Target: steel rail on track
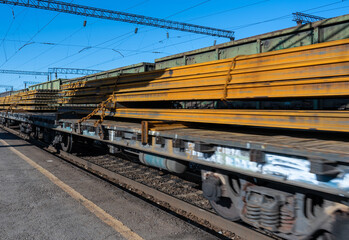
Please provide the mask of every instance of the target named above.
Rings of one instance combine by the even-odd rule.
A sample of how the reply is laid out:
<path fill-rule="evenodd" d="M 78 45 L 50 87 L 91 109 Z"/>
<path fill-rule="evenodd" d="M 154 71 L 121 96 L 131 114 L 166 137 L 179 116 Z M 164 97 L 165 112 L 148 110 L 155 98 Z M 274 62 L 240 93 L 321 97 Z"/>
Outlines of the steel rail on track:
<path fill-rule="evenodd" d="M 243 239 L 250 239 L 271 240 L 276 238 L 266 235 L 255 230 L 231 221 L 225 219 L 208 211 L 201 209 L 183 201 L 140 183 L 130 179 L 85 160 L 68 153 L 61 151 L 58 155 L 65 160 L 81 167 L 88 171 L 98 175 L 103 178 L 118 184 L 124 184 L 153 198 L 159 201 L 168 203 L 173 208 L 184 211 L 199 219 L 205 220 L 209 222 L 209 224 L 217 228 L 231 232 Z M 29 137 L 5 126 L 0 126 L 5 130 L 25 140 L 29 140 Z"/>

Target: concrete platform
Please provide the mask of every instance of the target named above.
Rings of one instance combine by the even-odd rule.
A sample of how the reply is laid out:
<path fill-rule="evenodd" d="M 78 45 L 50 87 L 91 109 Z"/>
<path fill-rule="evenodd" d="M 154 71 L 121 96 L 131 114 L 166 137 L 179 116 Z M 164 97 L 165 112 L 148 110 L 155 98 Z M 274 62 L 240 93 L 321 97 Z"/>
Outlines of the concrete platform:
<path fill-rule="evenodd" d="M 2 240 L 9 239 L 122 239 L 204 239 L 211 240 L 218 238 L 166 212 L 159 209 L 76 167 L 57 158 L 37 147 L 33 146 L 11 134 L 0 129 L 0 235 Z"/>

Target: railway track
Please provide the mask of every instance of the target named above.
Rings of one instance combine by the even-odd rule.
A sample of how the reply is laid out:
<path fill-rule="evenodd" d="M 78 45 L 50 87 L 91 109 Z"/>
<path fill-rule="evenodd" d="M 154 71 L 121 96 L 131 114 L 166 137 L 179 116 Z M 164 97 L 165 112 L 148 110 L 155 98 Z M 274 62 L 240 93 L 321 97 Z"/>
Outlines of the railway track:
<path fill-rule="evenodd" d="M 280 239 L 271 235 L 267 232 L 257 229 L 252 228 L 242 223 L 236 223 L 225 219 L 215 214 L 207 200 L 203 197 L 199 180 L 200 175 L 191 174 L 184 177 L 145 166 L 137 162 L 131 158 L 127 159 L 104 153 L 102 150 L 99 154 L 91 154 L 91 152 L 85 152 L 77 154 L 72 154 L 57 150 L 40 141 L 32 139 L 28 136 L 20 132 L 19 130 L 1 126 L 5 130 L 24 139 L 36 145 L 42 146 L 44 150 L 48 151 L 64 160 L 74 164 L 140 197 L 180 217 L 185 219 L 202 228 L 215 233 L 223 239 L 261 239 L 265 240 Z"/>

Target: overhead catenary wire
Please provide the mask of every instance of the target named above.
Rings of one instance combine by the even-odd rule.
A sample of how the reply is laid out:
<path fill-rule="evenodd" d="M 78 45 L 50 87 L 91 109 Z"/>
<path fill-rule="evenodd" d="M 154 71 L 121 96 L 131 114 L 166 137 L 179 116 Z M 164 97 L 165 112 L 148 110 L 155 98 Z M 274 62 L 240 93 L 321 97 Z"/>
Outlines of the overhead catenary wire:
<path fill-rule="evenodd" d="M 202 1 L 198 3 L 184 9 L 174 13 L 164 18 L 164 19 L 168 19 L 172 17 L 182 13 L 185 12 L 186 12 L 200 6 L 205 4 L 211 1 L 212 0 L 206 0 Z M 166 41 L 167 39 L 166 43 L 168 42 L 170 38 L 169 36 L 169 32 L 167 30 L 166 33 Z M 164 31 L 166 30 L 164 29 L 163 29 Z"/>
<path fill-rule="evenodd" d="M 100 46 L 119 38 L 129 34 L 130 36 L 132 33 L 132 31 L 126 33 L 108 40 L 101 43 L 94 45 L 88 47 L 91 48 L 98 48 Z M 41 68 L 45 68 L 53 65 L 63 61 L 71 57 L 78 55 L 81 52 L 77 52 L 77 53 L 72 54 L 68 56 L 62 58 L 54 62 L 44 66 L 44 67 Z M 126 10 L 139 6 L 140 4 L 139 5 L 135 5 L 130 7 L 127 9 Z M 143 3 L 147 2 L 149 1 L 143 1 Z M 95 24 L 97 21 L 92 24 L 89 25 L 91 25 Z M 114 48 L 112 48 L 110 49 L 114 51 Z M 67 64 L 63 65 L 66 66 Z M 83 29 L 82 27 L 81 30 Z M 63 41 L 65 41 L 64 39 Z M 111 46 L 110 44 L 109 46 Z M 97 52 L 96 50 L 95 52 Z"/>
<path fill-rule="evenodd" d="M 104 47 L 97 47 L 84 45 L 72 44 L 65 44 L 57 42 L 36 42 L 36 41 L 32 43 L 34 44 L 38 44 L 52 46 L 57 45 L 55 46 L 70 47 L 74 47 L 84 49 L 90 48 L 94 49 L 105 50 L 110 50 L 115 51 L 116 49 L 112 48 Z M 152 51 L 141 51 L 134 49 L 117 49 L 117 50 L 122 51 L 131 52 L 139 52 L 148 53 L 152 53 Z M 5 41 L 14 42 L 18 42 L 22 43 L 27 41 L 21 40 L 7 39 Z M 0 41 L 2 40 L 4 39 L 0 39 Z"/>
<path fill-rule="evenodd" d="M 194 5 L 179 11 L 166 17 L 165 19 L 166 19 L 170 18 L 179 14 L 187 11 L 202 5 L 206 3 L 212 1 L 210 0 L 205 0 L 203 1 L 198 3 Z"/>
<path fill-rule="evenodd" d="M 241 26 L 238 28 L 243 28 L 248 27 L 253 25 L 251 24 L 258 24 L 270 21 L 278 20 L 290 17 L 292 17 L 292 14 L 288 14 L 288 15 L 281 16 L 276 18 L 274 18 L 260 22 L 258 22 L 246 25 Z M 337 1 L 333 3 L 327 4 L 305 10 L 301 11 L 303 12 L 305 12 L 309 11 L 326 7 L 331 6 L 348 0 L 340 0 L 342 1 Z M 196 40 L 206 38 L 209 36 L 202 36 L 195 39 Z M 329 11 L 333 10 L 334 9 L 329 9 L 327 10 L 323 10 L 320 12 Z M 182 43 L 186 43 L 188 41 L 186 41 Z M 158 48 L 156 49 L 160 49 L 162 48 Z M 336 9 L 338 9 L 337 7 Z M 315 13 L 317 13 L 316 11 Z M 237 29 L 236 27 L 235 29 Z M 179 44 L 181 44 L 180 42 Z"/>
<path fill-rule="evenodd" d="M 340 2 L 344 2 L 342 1 L 337 1 L 334 3 L 328 4 L 318 7 L 306 10 L 307 12 L 308 10 L 315 11 L 312 9 L 316 9 L 314 10 L 328 6 L 330 6 L 336 4 Z M 176 45 L 181 44 L 188 42 L 188 41 L 184 41 L 184 42 L 172 44 L 165 47 L 169 47 Z M 196 38 L 192 40 L 189 41 L 194 41 L 201 39 L 206 37 L 199 37 L 197 38 Z M 164 47 L 165 46 L 162 46 L 158 48 L 154 48 L 153 50 L 163 49 Z M 127 57 L 129 56 L 128 54 L 124 54 L 126 58 Z M 129 54 L 132 56 L 136 55 L 138 54 Z M 127 39 L 127 37 L 129 36 L 126 36 L 125 39 L 120 39 L 123 40 Z M 155 41 L 155 45 L 157 42 L 158 41 Z M 328 10 L 324 10 L 322 11 L 326 11 Z M 132 36 L 131 32 L 130 35 L 131 36 Z M 113 59 L 115 60 L 115 56 Z M 288 16 L 291 17 L 291 15 Z M 153 43 L 152 46 L 154 45 Z"/>
<path fill-rule="evenodd" d="M 234 30 L 238 30 L 237 29 L 249 27 L 256 24 L 259 24 L 271 21 L 287 18 L 291 18 L 292 16 L 292 14 L 287 14 L 289 15 L 284 15 L 279 17 L 263 21 L 241 26 L 238 28 L 234 28 Z M 301 12 L 305 12 L 323 8 L 326 7 L 341 3 L 347 0 L 342 0 L 344 1 L 337 1 L 333 3 L 328 4 L 304 10 Z M 104 61 L 100 63 L 91 65 L 86 68 L 92 68 L 100 66 L 104 64 L 112 62 L 121 59 L 119 58 L 115 58 L 114 56 L 114 58 Z M 204 38 L 208 38 L 210 36 L 201 36 L 199 37 L 194 39 L 188 40 L 170 45 L 166 46 L 167 47 L 175 46 L 178 45 L 193 41 L 199 40 Z M 123 58 L 126 58 L 134 56 L 139 55 L 139 53 L 135 53 L 135 54 L 128 55 Z M 326 10 L 321 10 L 321 12 L 334 10 L 332 9 L 328 9 Z M 158 50 L 163 48 L 165 47 L 159 47 L 152 50 Z M 148 47 L 143 47 L 143 49 L 146 49 Z"/>
<path fill-rule="evenodd" d="M 50 48 L 42 52 L 34 57 L 30 59 L 26 62 L 23 64 L 21 65 L 25 65 L 36 59 L 41 56 L 45 54 L 54 48 L 58 45 L 62 43 L 70 38 L 85 28 L 83 27 L 82 27 L 77 30 L 73 32 L 73 33 L 66 37 L 62 40 L 57 43 L 58 44 L 52 44 L 54 45 Z M 89 25 L 91 25 L 95 24 L 93 23 L 91 24 Z"/>
<path fill-rule="evenodd" d="M 265 2 L 266 2 L 270 0 L 265 0 L 257 2 L 250 4 L 249 4 L 234 8 L 219 12 L 201 17 L 199 17 L 194 19 L 186 20 L 186 22 L 191 22 L 195 20 L 203 18 L 209 16 L 211 16 L 223 13 L 248 7 L 252 6 Z M 185 9 L 170 15 L 170 16 L 163 18 L 166 19 L 170 17 L 174 16 L 185 11 L 190 10 L 196 7 L 208 2 L 209 1 L 204 1 L 202 2 L 197 4 L 193 6 L 189 7 Z M 182 35 L 182 37 L 187 36 L 191 36 L 195 35 L 191 33 L 189 34 Z M 156 29 L 154 28 L 152 29 L 145 31 L 147 32 L 152 31 Z M 204 37 L 196 38 L 198 39 L 207 38 L 207 36 L 202 36 Z M 137 33 L 138 31 L 140 29 L 137 29 Z M 148 27 L 144 27 L 142 28 L 146 28 Z"/>
<path fill-rule="evenodd" d="M 203 16 L 194 18 L 187 20 L 187 22 L 191 22 L 199 19 L 203 19 L 204 18 L 213 16 L 218 15 L 232 11 L 238 10 L 244 8 L 256 5 L 269 1 L 271 0 L 263 0 L 261 1 L 260 1 L 248 4 L 242 6 L 236 7 L 229 9 L 217 12 Z"/>
<path fill-rule="evenodd" d="M 60 13 L 58 13 L 51 19 L 50 19 L 48 23 L 47 23 L 36 32 L 25 44 L 14 52 L 15 53 L 11 55 L 4 63 L 0 65 L 0 69 L 2 67 L 16 55 L 23 47 L 24 46 L 27 44 L 28 44 L 41 32 L 52 22 L 53 22 L 54 19 L 60 15 Z M 71 3 L 75 0 L 71 0 L 70 3 Z"/>
<path fill-rule="evenodd" d="M 279 17 L 270 19 L 263 21 L 245 25 L 236 27 L 233 29 L 235 30 L 252 26 L 268 22 L 278 20 L 289 18 L 293 17 L 292 16 L 292 14 L 288 14 Z M 301 12 L 305 12 L 330 6 L 344 2 L 345 0 L 343 1 L 338 1 L 331 3 L 319 6 L 313 8 L 307 9 Z M 121 58 L 117 57 L 117 58 L 114 57 L 110 59 L 97 64 L 90 65 L 88 68 L 100 66 L 104 64 L 112 62 L 117 60 Z M 166 47 L 170 47 L 185 43 L 202 39 L 210 37 L 208 36 L 200 36 L 200 37 L 193 39 L 174 44 L 168 45 Z M 133 54 L 122 57 L 125 58 L 133 56 L 138 55 L 137 53 L 135 54 Z M 158 48 L 154 48 L 153 51 L 156 50 L 162 49 L 165 47 L 160 47 Z M 148 47 L 143 47 L 143 49 L 146 49 Z M 259 3 L 258 1 L 257 3 L 253 3 L 255 4 Z"/>
<path fill-rule="evenodd" d="M 34 57 L 30 59 L 26 62 L 22 64 L 21 63 L 21 67 L 22 67 L 27 64 L 31 62 L 41 56 L 55 47 L 54 45 L 53 47 L 43 52 L 42 52 Z M 68 39 L 72 36 L 78 32 L 83 29 L 83 27 L 81 28 L 77 31 L 76 31 L 72 34 L 65 38 L 61 41 L 60 42 L 60 43 Z M 73 0 L 69 3 L 71 3 L 75 0 Z M 56 14 L 58 15 L 61 13 Z M 29 41 L 28 39 L 27 43 Z"/>
<path fill-rule="evenodd" d="M 77 52 L 76 53 L 69 55 L 58 60 L 54 62 L 48 64 L 42 67 L 42 68 L 46 68 L 50 66 L 54 65 L 65 60 L 69 58 L 77 55 L 81 53 Z M 93 47 L 97 47 L 103 45 L 104 43 L 109 41 L 109 40 L 102 43 L 95 45 L 94 44 L 91 48 Z M 126 35 L 124 34 L 122 35 L 118 37 L 120 37 L 124 35 Z M 126 33 L 127 34 L 131 34 L 129 33 L 130 32 Z"/>
<path fill-rule="evenodd" d="M 125 9 L 123 10 L 126 11 L 132 9 L 144 4 L 145 3 L 151 1 L 149 0 L 145 0 L 143 1 L 142 1 L 136 4 L 132 5 L 132 6 Z"/>
<path fill-rule="evenodd" d="M 81 5 L 52 0 L 38 0 L 34 1 L 16 0 L 8 0 L 6 1 L 0 1 L 0 3 L 5 4 L 17 5 L 26 7 L 43 9 L 46 10 L 62 12 L 73 14 L 86 16 L 104 19 L 115 21 L 119 21 L 124 22 L 163 28 L 194 33 L 234 39 L 234 32 L 232 31 L 221 29 L 191 24 L 175 21 L 165 20 L 160 18 L 150 17 L 142 15 L 123 12 Z"/>
<path fill-rule="evenodd" d="M 15 19 L 13 19 L 10 24 L 10 25 L 7 30 L 3 39 L 0 44 L 1 47 L 4 42 L 4 38 L 5 40 L 12 26 Z M 4 45 L 3 52 L 4 50 L 5 61 L 8 59 L 7 56 L 6 50 Z"/>
<path fill-rule="evenodd" d="M 204 4 L 210 1 L 211 0 L 206 0 L 199 3 L 174 13 L 164 18 L 164 19 L 168 19 L 168 18 L 192 9 L 199 6 Z M 129 39 L 129 37 L 132 37 L 134 32 L 132 31 L 131 31 L 123 35 L 126 36 L 122 39 L 117 42 L 120 42 L 125 41 Z M 64 65 L 65 66 L 74 63 L 79 60 L 83 58 L 91 55 L 99 51 L 94 51 L 94 52 L 89 54 L 82 57 L 77 60 L 75 60 Z M 118 37 L 114 38 L 97 45 L 98 46 L 111 42 L 116 39 L 120 37 L 119 35 Z M 75 56 L 80 53 L 76 53 L 59 60 L 59 62 L 60 62 L 68 58 Z M 108 47 L 109 47 L 116 43 L 114 43 L 107 46 Z M 141 28 L 137 28 L 137 32 L 141 29 Z M 142 30 L 143 29 L 148 27 L 142 27 Z M 147 32 L 150 31 L 152 30 L 148 30 Z M 57 62 L 53 63 L 56 64 L 57 64 Z M 144 32 L 145 31 L 141 32 L 144 33 Z M 121 44 L 117 45 L 120 46 L 120 45 Z M 129 35 L 131 36 L 128 36 Z"/>
<path fill-rule="evenodd" d="M 46 24 L 37 31 L 24 45 L 16 50 L 5 62 L 0 65 L 0 69 L 2 67 L 9 61 L 19 52 L 23 49 L 23 47 L 29 44 L 30 44 L 31 41 L 42 31 L 60 14 L 61 13 L 56 14 L 47 24 Z"/>
<path fill-rule="evenodd" d="M 315 13 L 319 13 L 331 11 L 340 9 L 349 8 L 349 6 L 343 6 L 341 7 L 333 8 L 325 10 L 316 11 L 314 12 L 310 12 L 314 14 Z"/>
<path fill-rule="evenodd" d="M 30 62 L 34 60 L 48 52 L 54 48 L 56 47 L 54 46 L 51 47 L 51 48 L 44 51 L 32 58 L 23 64 L 21 65 L 25 65 Z M 54 45 L 58 45 L 63 42 L 67 40 L 85 28 L 83 26 L 76 31 L 74 32 L 70 35 L 62 40 L 57 44 Z M 55 64 L 62 61 L 66 59 L 66 57 L 62 59 L 51 64 L 47 65 L 46 66 L 41 68 L 41 69 Z M 88 25 L 91 26 L 97 23 L 100 20 L 98 20 L 94 22 L 90 24 Z M 90 46 L 90 48 L 98 48 L 98 46 Z M 127 9 L 130 9 L 135 7 L 138 5 L 136 5 L 129 8 Z M 142 2 L 145 2 L 143 3 L 150 1 L 148 0 Z M 75 55 L 74 53 L 73 55 Z"/>
<path fill-rule="evenodd" d="M 12 12 L 12 15 L 13 17 L 9 26 L 5 33 L 4 37 L 3 38 L 2 40 L 1 38 L 0 47 L 4 44 L 4 43 L 16 19 L 16 18 L 13 8 L 11 8 Z M 7 60 L 7 54 L 5 48 L 5 46 L 3 46 L 4 53 L 5 57 L 5 60 Z M 18 13 L 17 16 L 17 17 L 22 14 L 25 10 L 24 8 L 23 10 Z"/>
<path fill-rule="evenodd" d="M 257 25 L 265 23 L 274 21 L 288 18 L 292 18 L 292 14 L 291 13 L 289 14 L 278 17 L 253 23 L 242 25 L 230 27 L 228 27 L 228 29 L 232 29 L 236 30 L 240 29 Z M 330 6 L 337 4 L 342 3 L 348 0 L 341 0 L 333 3 L 327 4 L 312 8 L 301 11 L 302 12 L 306 12 Z"/>
<path fill-rule="evenodd" d="M 178 43 L 173 44 L 169 45 L 165 46 L 167 47 L 170 47 L 182 44 L 193 41 L 204 38 L 202 37 L 199 37 L 195 39 L 192 39 Z M 114 59 L 110 59 L 101 63 L 95 64 L 88 67 L 86 68 L 89 68 L 99 66 L 104 64 L 107 63 L 120 59 L 122 58 L 116 58 L 118 59 L 112 58 Z M 129 55 L 122 57 L 125 58 L 135 56 L 140 54 L 141 53 L 136 53 L 134 54 Z M 165 47 L 157 47 L 159 48 L 154 48 L 153 51 L 156 50 L 162 49 Z M 205 38 L 209 37 L 207 36 L 208 37 L 204 37 Z"/>
<path fill-rule="evenodd" d="M 5 42 L 4 41 L 6 38 L 15 20 L 15 18 L 13 18 L 7 30 L 6 31 L 4 36 L 0 43 L 0 46 L 3 46 L 1 45 Z"/>
<path fill-rule="evenodd" d="M 191 9 L 198 6 L 203 4 L 209 1 L 204 1 L 202 2 L 201 2 L 195 5 L 180 11 L 169 16 L 169 17 L 183 12 Z M 70 57 L 77 55 L 79 53 L 74 53 L 76 54 L 73 54 L 69 56 L 65 57 L 62 59 L 60 59 L 60 60 L 46 66 L 50 66 L 57 63 L 62 61 Z M 104 44 L 107 42 L 114 40 L 116 39 L 114 38 L 112 39 L 97 45 L 93 46 L 90 47 L 93 48 L 94 48 Z M 34 59 L 36 59 L 39 55 L 38 56 L 34 58 L 33 58 L 29 61 L 24 64 L 26 64 Z M 39 54 L 41 55 L 45 54 L 43 53 L 41 54 Z M 146 52 L 144 51 L 139 51 L 142 52 Z M 124 38 L 126 39 L 129 37 Z M 51 50 L 53 48 L 52 46 Z M 90 53 L 89 55 L 91 55 Z"/>
<path fill-rule="evenodd" d="M 0 65 L 0 68 L 4 66 L 7 63 L 22 50 L 25 46 L 29 45 L 34 38 L 39 34 L 57 17 L 60 13 L 59 13 L 54 16 L 54 17 L 50 19 L 48 23 L 47 23 L 42 27 L 27 41 L 19 48 L 8 58 Z M 70 3 L 74 1 L 75 0 L 71 0 Z"/>

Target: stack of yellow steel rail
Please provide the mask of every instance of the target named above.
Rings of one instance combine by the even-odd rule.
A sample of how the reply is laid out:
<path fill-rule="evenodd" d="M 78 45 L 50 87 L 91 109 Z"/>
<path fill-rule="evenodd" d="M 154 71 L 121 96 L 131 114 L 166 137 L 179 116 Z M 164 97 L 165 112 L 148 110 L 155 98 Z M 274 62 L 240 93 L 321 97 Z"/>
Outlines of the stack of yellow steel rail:
<path fill-rule="evenodd" d="M 114 89 L 111 85 L 115 82 L 114 78 L 113 78 L 106 82 L 104 80 L 98 79 L 99 80 L 81 81 L 72 83 L 64 84 L 61 87 L 60 97 L 57 102 L 62 106 L 69 109 L 74 110 L 78 109 L 81 111 L 91 111 L 97 107 L 99 103 L 107 99 L 109 94 L 112 94 Z"/>
<path fill-rule="evenodd" d="M 78 103 L 96 101 L 102 101 L 108 98 L 108 94 L 114 93 L 114 103 L 109 105 L 109 116 L 145 119 L 169 120 L 226 124 L 236 124 L 256 126 L 344 131 L 349 131 L 349 114 L 344 111 L 331 111 L 257 110 L 202 109 L 198 110 L 188 109 L 158 109 L 155 102 L 195 100 L 241 100 L 256 99 L 260 101 L 281 98 L 324 98 L 333 97 L 340 98 L 347 97 L 349 92 L 349 39 L 341 40 L 282 50 L 233 58 L 136 74 L 124 75 L 99 81 L 80 82 L 62 87 L 67 90 L 63 93 L 64 98 L 62 103 L 74 102 Z M 152 108 L 132 108 L 132 102 L 153 102 Z M 115 101 L 129 107 L 113 109 Z M 88 99 L 87 94 L 93 94 L 97 97 Z"/>
<path fill-rule="evenodd" d="M 38 90 L 24 91 L 17 93 L 15 93 L 9 96 L 4 97 L 0 97 L 0 110 L 12 110 L 35 111 L 53 111 L 57 109 L 58 90 L 52 90 L 36 89 Z"/>
<path fill-rule="evenodd" d="M 118 102 L 143 101 L 201 100 L 212 99 L 237 99 L 256 98 L 305 97 L 344 96 L 348 95 L 349 77 L 349 39 L 337 41 L 265 53 L 246 56 L 239 56 L 233 59 L 223 60 L 168 69 L 163 72 L 156 78 L 156 72 L 143 74 L 136 81 L 135 76 L 126 76 L 120 80 L 116 93 Z"/>

